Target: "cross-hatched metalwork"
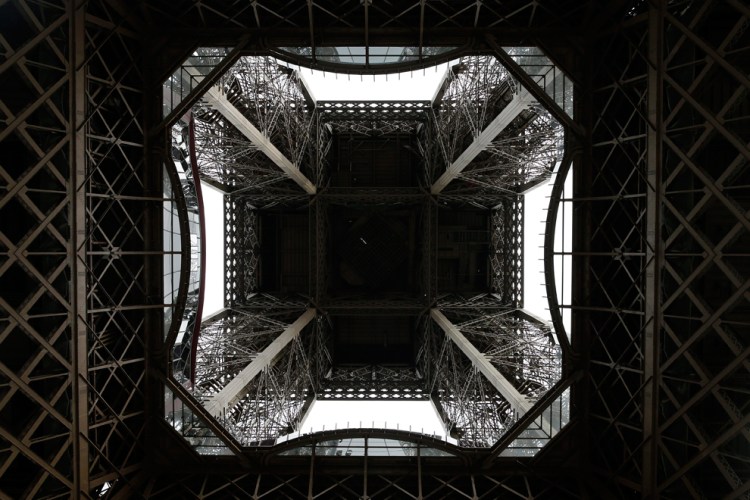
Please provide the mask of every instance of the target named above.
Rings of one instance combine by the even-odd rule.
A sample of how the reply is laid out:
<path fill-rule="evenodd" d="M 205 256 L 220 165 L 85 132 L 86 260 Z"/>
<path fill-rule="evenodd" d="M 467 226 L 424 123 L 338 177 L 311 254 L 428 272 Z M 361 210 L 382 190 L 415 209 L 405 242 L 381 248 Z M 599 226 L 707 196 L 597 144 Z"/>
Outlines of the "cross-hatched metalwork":
<path fill-rule="evenodd" d="M 281 182 L 287 179 L 283 172 L 253 144 L 234 127 L 216 113 L 197 114 L 196 125 L 196 148 L 201 175 L 206 179 L 217 183 L 225 191 L 232 192 L 240 187 L 261 190 L 272 184 Z"/>
<path fill-rule="evenodd" d="M 5 355 L 0 366 L 2 393 L 0 400 L 2 455 L 0 459 L 0 495 L 14 497 L 87 496 L 109 481 L 126 480 L 142 467 L 141 439 L 144 431 L 144 339 L 152 286 L 160 289 L 158 272 L 149 277 L 145 271 L 151 236 L 146 224 L 150 217 L 161 218 L 162 189 L 144 169 L 143 74 L 137 66 L 139 43 L 134 33 L 118 29 L 111 5 L 99 1 L 90 3 L 18 1 L 2 5 L 0 41 L 2 47 L 0 119 L 3 125 L 0 133 L 3 225 L 1 238 L 3 250 L 0 346 Z"/>
<path fill-rule="evenodd" d="M 248 322 L 218 335 L 209 328 L 198 344 L 196 397 L 212 399 L 211 380 L 218 390 L 236 377 L 286 328 L 283 322 L 267 337 L 265 346 L 249 348 L 250 357 L 233 359 L 230 373 L 222 363 L 217 373 L 204 371 L 226 359 L 224 342 L 243 337 L 243 331 L 255 339 L 253 321 L 258 318 L 261 331 L 265 320 L 256 296 L 261 242 L 258 227 L 259 214 L 273 206 L 303 204 L 305 196 L 291 188 L 287 198 L 272 184 L 285 182 L 286 174 L 265 155 L 253 155 L 264 139 L 279 143 L 279 123 L 306 123 L 307 130 L 291 128 L 312 138 L 297 138 L 295 144 L 309 150 L 307 158 L 317 162 L 318 179 L 328 178 L 324 158 L 332 136 L 361 137 L 396 131 L 421 136 L 422 163 L 429 164 L 433 149 L 445 155 L 445 141 L 430 139 L 430 132 L 452 138 L 454 147 L 470 148 L 473 137 L 483 133 L 520 91 L 493 57 L 469 57 L 456 66 L 439 93 L 440 120 L 427 127 L 432 109 L 429 102 L 313 102 L 308 94 L 304 106 L 316 105 L 315 109 L 303 107 L 300 96 L 304 86 L 270 58 L 241 58 L 217 84 L 235 108 L 247 118 L 250 125 L 243 125 L 224 111 L 199 106 L 193 110 L 201 117 L 197 144 L 206 146 L 197 163 L 209 177 L 231 191 L 228 200 L 226 255 L 231 262 L 227 269 L 232 309 L 252 307 Z M 310 270 L 314 300 L 325 315 L 418 315 L 436 299 L 435 250 L 437 224 L 435 200 L 424 192 L 425 187 L 375 187 L 351 189 L 321 186 L 308 212 L 312 233 L 314 265 Z M 485 330 L 525 339 L 533 336 L 520 319 L 504 323 L 482 307 L 497 311 L 499 299 L 505 308 L 522 306 L 522 197 L 512 191 L 526 181 L 542 179 L 550 172 L 559 151 L 559 127 L 547 113 L 519 110 L 505 120 L 499 140 L 482 145 L 491 155 L 495 164 L 485 176 L 487 159 L 468 160 L 466 171 L 474 176 L 474 187 L 446 191 L 438 205 L 467 204 L 487 210 L 493 235 L 491 243 L 494 296 L 482 301 L 457 298 L 457 308 L 479 316 L 490 314 Z M 381 300 L 356 296 L 328 298 L 328 213 L 331 206 L 373 210 L 379 207 L 420 207 L 421 219 L 421 299 L 391 297 Z M 517 413 L 528 410 L 510 406 L 482 376 L 472 370 L 472 361 L 446 355 L 464 356 L 446 343 L 441 354 L 422 349 L 421 366 L 437 363 L 453 373 L 454 384 L 435 389 L 447 428 L 460 421 L 461 433 L 472 436 L 460 441 L 466 446 L 489 447 L 516 419 Z M 310 366 L 324 387 L 320 397 L 425 398 L 433 381 L 418 376 L 404 385 L 397 375 L 409 372 L 386 366 L 361 366 L 327 372 L 331 360 L 318 356 Z M 525 379 L 523 393 L 538 397 L 560 378 L 559 356 L 551 351 L 534 355 L 528 349 L 535 341 L 517 345 L 505 340 L 506 353 L 523 351 L 524 365 L 509 362 L 497 349 L 478 343 L 504 371 Z M 252 411 L 267 413 L 273 404 L 255 404 L 263 398 L 247 396 L 252 402 L 226 408 L 234 416 L 224 420 L 243 443 L 279 437 L 283 430 L 261 430 L 262 423 L 249 424 Z M 510 413 L 500 421 L 476 423 L 470 417 L 478 408 L 471 403 L 463 383 L 476 384 L 472 393 L 494 405 L 508 406 Z M 294 87 L 299 102 L 290 101 L 291 119 L 270 104 L 287 94 L 277 88 L 278 80 Z M 284 394 L 294 398 L 310 388 L 303 385 L 295 390 L 275 390 L 273 400 L 280 404 Z M 366 385 L 364 379 L 339 380 L 344 372 L 351 374 L 368 372 L 373 379 Z M 215 172 L 246 169 L 229 184 Z M 241 131 L 243 126 L 263 130 L 261 139 Z M 266 160 L 267 184 L 256 166 Z M 295 156 L 294 146 L 285 145 L 282 154 Z M 220 354 L 209 354 L 218 338 Z M 262 376 L 252 381 L 265 390 Z M 365 249 L 381 253 L 384 249 L 368 245 Z M 251 425 L 251 435 L 236 426 Z M 375 234 L 368 234 L 364 241 L 376 242 Z M 540 356 L 547 356 L 549 366 L 540 364 Z M 458 152 L 449 154 L 452 161 L 460 156 Z M 468 126 L 458 116 L 468 115 Z M 476 179 L 491 179 L 482 186 Z M 364 385 L 355 391 L 354 380 Z"/>
<path fill-rule="evenodd" d="M 650 1 L 634 7 L 628 15 L 640 20 L 597 49 L 591 106 L 595 117 L 591 163 L 585 161 L 583 177 L 592 178 L 591 184 L 581 183 L 579 207 L 593 217 L 580 244 L 591 257 L 580 257 L 591 280 L 585 301 L 571 307 L 591 331 L 590 378 L 592 427 L 601 438 L 594 444 L 601 474 L 610 474 L 646 495 L 674 497 L 726 496 L 733 499 L 748 496 L 747 462 L 738 451 L 747 447 L 747 396 L 738 389 L 748 378 L 748 349 L 739 332 L 746 326 L 750 280 L 746 264 L 748 226 L 743 180 L 750 154 L 746 141 L 747 99 L 750 84 L 740 54 L 748 49 L 748 9 L 738 2 L 684 2 L 679 5 Z"/>
<path fill-rule="evenodd" d="M 523 196 L 518 196 L 514 198 L 507 198 L 493 208 L 491 212 L 491 247 L 490 254 L 491 282 L 492 291 L 502 303 L 518 307 L 523 306 L 523 215 Z"/>
<path fill-rule="evenodd" d="M 313 364 L 320 356 L 317 350 L 323 348 L 316 336 L 319 328 L 312 328 L 297 335 L 278 358 L 273 359 L 257 376 L 248 382 L 240 399 L 217 418 L 236 440 L 245 446 L 251 446 L 263 441 L 274 440 L 280 436 L 296 430 L 314 395 L 317 377 Z M 294 315 L 298 313 L 300 304 L 260 295 L 256 302 L 248 301 L 248 305 L 235 307 L 219 317 L 203 325 L 198 340 L 194 384 L 175 374 L 198 400 L 208 400 L 217 394 L 268 347 L 290 323 Z"/>
<path fill-rule="evenodd" d="M 0 493 L 12 497 L 111 496 L 180 497 L 262 496 L 450 496 L 458 493 L 487 499 L 511 493 L 524 498 L 748 496 L 747 465 L 747 348 L 742 335 L 747 326 L 747 91 L 748 7 L 741 1 L 530 2 L 383 2 L 232 3 L 210 0 L 182 5 L 154 0 L 133 8 L 120 2 L 10 0 L 0 4 L 0 132 L 3 228 L 0 406 Z M 164 376 L 162 312 L 175 304 L 160 284 L 165 255 L 157 222 L 165 201 L 160 180 L 165 155 L 158 123 L 174 121 L 195 103 L 181 88 L 185 79 L 169 80 L 179 62 L 200 53 L 195 47 L 244 45 L 249 52 L 281 51 L 276 47 L 303 47 L 310 50 L 283 52 L 288 60 L 322 68 L 332 68 L 329 46 L 392 47 L 399 61 L 375 66 L 380 50 L 350 66 L 357 71 L 388 72 L 398 65 L 412 69 L 479 51 L 501 57 L 504 46 L 521 70 L 540 78 L 544 92 L 564 112 L 552 115 L 583 137 L 574 160 L 575 186 L 574 297 L 561 305 L 572 312 L 574 360 L 584 360 L 585 378 L 570 391 L 577 418 L 534 458 L 490 461 L 480 473 L 468 454 L 442 467 L 436 456 L 379 467 L 376 457 L 346 458 L 351 466 L 342 473 L 340 457 L 294 456 L 299 462 L 227 469 L 193 454 L 171 438 L 178 426 L 195 449 L 239 450 L 178 388 L 171 388 L 170 420 L 162 419 L 163 382 L 145 383 Z M 575 113 L 569 111 L 569 81 L 562 81 L 562 94 L 545 82 L 555 61 L 577 83 Z M 161 83 L 177 83 L 171 118 L 163 119 Z M 544 57 L 509 48 L 538 42 Z M 477 191 L 476 201 L 489 210 L 497 199 Z M 147 426 L 144 407 L 157 409 Z"/>
<path fill-rule="evenodd" d="M 321 121 L 329 127 L 331 131 L 340 134 L 357 134 L 375 136 L 387 135 L 394 133 L 417 133 L 425 124 L 428 117 L 429 101 L 410 102 L 406 101 L 379 101 L 375 102 L 357 101 L 319 101 L 316 108 L 319 112 Z"/>
<path fill-rule="evenodd" d="M 428 135 L 429 147 L 436 148 L 437 152 L 432 157 L 436 162 L 432 166 L 431 180 L 435 180 L 469 145 L 473 139 L 479 135 L 511 99 L 517 87 L 505 68 L 493 56 L 475 56 L 463 58 L 450 69 L 437 100 L 433 105 L 432 124 L 433 132 Z"/>
<path fill-rule="evenodd" d="M 296 71 L 282 66 L 273 58 L 266 56 L 244 56 L 221 78 L 219 86 L 229 99 L 259 130 L 274 145 L 298 168 L 302 168 L 309 159 L 309 148 L 315 145 L 311 143 L 314 108 L 310 106 L 303 91 L 303 85 Z"/>
<path fill-rule="evenodd" d="M 317 398 L 322 400 L 413 400 L 428 399 L 429 395 L 424 389 L 424 381 L 419 373 L 414 368 L 378 365 L 348 367 L 339 366 L 332 369 L 330 374 L 322 380 L 321 392 Z"/>
<path fill-rule="evenodd" d="M 533 401 L 540 397 L 559 381 L 562 375 L 562 359 L 560 350 L 549 328 L 518 316 L 513 308 L 506 306 L 495 297 L 489 295 L 472 297 L 448 296 L 438 301 L 441 310 L 471 343 L 515 388 L 524 397 Z M 519 409 L 502 396 L 448 337 L 440 335 L 440 329 L 426 320 L 421 341 L 420 368 L 425 372 L 432 399 L 461 445 L 483 447 L 495 442 L 519 418 Z"/>
<path fill-rule="evenodd" d="M 229 307 L 244 303 L 258 288 L 259 247 L 260 243 L 257 211 L 252 207 L 248 201 L 225 194 L 225 240 L 224 244 L 225 260 L 225 305 Z"/>
<path fill-rule="evenodd" d="M 538 183 L 549 177 L 556 162 L 560 159 L 562 152 L 562 130 L 558 123 L 545 111 L 539 109 L 522 116 L 507 129 L 501 132 L 487 147 L 484 154 L 462 172 L 461 177 L 473 183 L 493 189 L 506 189 L 510 186 Z"/>

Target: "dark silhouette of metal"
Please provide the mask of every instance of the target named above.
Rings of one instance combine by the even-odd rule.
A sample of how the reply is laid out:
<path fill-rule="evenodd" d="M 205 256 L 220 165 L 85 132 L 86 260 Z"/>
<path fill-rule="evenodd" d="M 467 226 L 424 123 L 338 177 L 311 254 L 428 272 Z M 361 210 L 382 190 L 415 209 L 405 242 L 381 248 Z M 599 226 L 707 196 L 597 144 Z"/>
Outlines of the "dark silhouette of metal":
<path fill-rule="evenodd" d="M 110 496 L 176 497 L 269 496 L 449 496 L 458 493 L 489 499 L 511 492 L 524 497 L 748 497 L 748 455 L 748 257 L 748 50 L 750 11 L 742 1 L 489 2 L 236 2 L 142 2 L 137 7 L 113 0 L 61 1 L 10 0 L 0 4 L 0 172 L 3 178 L 0 328 L 0 494 L 11 497 Z M 573 296 L 559 299 L 560 315 L 570 313 L 572 337 L 562 385 L 552 387 L 545 402 L 551 404 L 569 389 L 572 421 L 532 458 L 504 456 L 510 437 L 483 451 L 436 446 L 429 438 L 403 434 L 383 435 L 417 456 L 325 455 L 326 442 L 352 437 L 367 443 L 378 437 L 351 432 L 307 437 L 307 455 L 275 455 L 268 442 L 239 443 L 170 375 L 176 359 L 171 351 L 190 286 L 179 269 L 189 268 L 189 230 L 178 227 L 185 194 L 163 169 L 171 160 L 167 125 L 178 121 L 241 55 L 278 55 L 293 64 L 366 73 L 412 70 L 476 53 L 492 54 L 565 129 L 575 177 L 573 192 L 558 191 L 553 202 L 574 214 L 572 249 L 550 251 L 573 262 Z M 566 111 L 566 99 L 531 75 L 529 56 L 502 49 L 515 45 L 536 46 L 576 84 L 574 114 Z M 243 281 L 228 281 L 227 306 L 247 306 L 253 289 L 252 256 Z M 228 214 L 251 209 L 264 192 L 248 192 L 247 200 L 227 198 Z M 366 46 L 363 59 L 348 63 L 331 47 Z M 457 203 L 477 198 L 485 208 L 494 208 L 492 192 L 456 193 Z M 175 71 L 198 47 L 217 47 L 214 52 Z M 401 47 L 392 58 L 378 59 L 378 47 Z M 314 158 L 308 177 L 320 180 L 322 159 Z M 510 426 L 507 436 L 523 437 L 529 427 Z M 185 68 L 203 66 L 205 78 L 197 78 Z M 162 82 L 172 81 L 165 109 Z M 295 186 L 280 185 L 294 203 Z M 227 227 L 244 232 L 227 214 Z M 497 421 L 484 419 L 489 436 Z M 239 238 L 252 240 L 252 224 Z M 177 236 L 181 244 L 167 247 L 164 242 Z"/>

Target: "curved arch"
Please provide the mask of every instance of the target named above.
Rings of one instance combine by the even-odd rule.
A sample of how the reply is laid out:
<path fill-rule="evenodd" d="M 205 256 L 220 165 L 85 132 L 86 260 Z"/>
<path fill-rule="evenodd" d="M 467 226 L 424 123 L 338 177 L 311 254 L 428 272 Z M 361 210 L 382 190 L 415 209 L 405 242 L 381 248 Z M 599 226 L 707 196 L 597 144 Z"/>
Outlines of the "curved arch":
<path fill-rule="evenodd" d="M 337 430 L 316 432 L 283 442 L 273 447 L 269 456 L 274 456 L 298 448 L 316 445 L 321 442 L 352 438 L 370 438 L 389 439 L 417 444 L 421 447 L 435 449 L 449 454 L 453 457 L 461 459 L 464 464 L 468 464 L 470 461 L 466 454 L 466 450 L 436 438 L 415 432 L 387 429 L 343 429 Z"/>
<path fill-rule="evenodd" d="M 190 247 L 190 237 L 189 224 L 187 212 L 187 204 L 182 189 L 175 189 L 180 183 L 175 166 L 170 154 L 165 157 L 165 170 L 167 173 L 177 209 L 180 232 L 181 257 L 180 266 L 180 279 L 178 293 L 174 301 L 173 319 L 167 332 L 165 332 L 165 346 L 168 348 L 174 344 L 181 322 L 182 321 L 175 321 L 175 318 L 182 318 L 187 300 L 188 287 L 189 283 L 189 274 L 186 270 L 190 268 L 190 255 L 189 251 L 184 251 Z M 168 137 L 165 141 L 170 141 Z"/>
<path fill-rule="evenodd" d="M 476 49 L 472 50 L 471 44 L 467 42 L 462 45 L 451 49 L 443 53 L 427 56 L 419 60 L 394 63 L 374 64 L 354 64 L 329 62 L 277 48 L 268 48 L 268 54 L 281 60 L 303 67 L 317 70 L 343 74 L 352 74 L 375 75 L 405 72 L 433 67 L 469 53 L 477 55 Z"/>
<path fill-rule="evenodd" d="M 555 330 L 563 352 L 564 360 L 571 352 L 571 347 L 563 322 L 557 295 L 554 259 L 554 247 L 557 216 L 565 182 L 571 166 L 573 153 L 570 144 L 570 133 L 566 127 L 564 142 L 565 146 L 562 160 L 552 188 L 545 226 L 544 249 L 544 263 L 545 283 L 550 313 Z M 563 362 L 563 370 L 566 370 L 567 364 Z"/>
<path fill-rule="evenodd" d="M 190 365 L 190 381 L 193 386 L 195 382 L 195 368 L 197 357 L 197 349 L 200 332 L 205 294 L 204 292 L 206 260 L 206 229 L 205 210 L 203 200 L 201 183 L 197 160 L 197 156 L 195 148 L 195 131 L 193 114 L 191 113 L 189 119 L 188 130 L 189 140 L 188 144 L 191 168 L 195 190 L 198 208 L 199 226 L 200 250 L 198 299 L 197 304 L 190 349 L 191 364 Z"/>

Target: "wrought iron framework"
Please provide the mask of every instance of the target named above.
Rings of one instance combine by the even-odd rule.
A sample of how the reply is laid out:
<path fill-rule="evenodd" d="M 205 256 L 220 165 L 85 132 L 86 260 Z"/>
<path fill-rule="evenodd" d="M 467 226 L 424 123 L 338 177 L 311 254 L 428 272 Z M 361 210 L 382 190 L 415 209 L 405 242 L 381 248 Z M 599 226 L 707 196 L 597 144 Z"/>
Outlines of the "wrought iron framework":
<path fill-rule="evenodd" d="M 591 157 L 581 162 L 583 174 L 574 200 L 582 213 L 591 214 L 574 252 L 590 279 L 585 293 L 570 307 L 591 335 L 589 381 L 591 428 L 600 439 L 593 443 L 594 456 L 602 462 L 595 472 L 645 496 L 692 497 L 711 495 L 738 498 L 747 496 L 747 450 L 748 399 L 743 387 L 748 375 L 747 344 L 740 333 L 747 325 L 749 274 L 746 266 L 748 225 L 744 187 L 750 150 L 746 141 L 749 82 L 742 56 L 748 48 L 748 8 L 739 2 L 647 2 L 628 13 L 633 23 L 604 43 L 594 43 L 593 93 L 588 103 L 593 117 Z"/>
<path fill-rule="evenodd" d="M 424 391 L 424 380 L 418 371 L 413 368 L 378 365 L 371 365 L 367 366 L 355 366 L 351 367 L 339 366 L 333 368 L 323 381 L 322 392 L 317 397 L 322 400 L 366 400 L 370 399 L 385 400 L 415 400 L 426 399 L 430 396 Z"/>
<path fill-rule="evenodd" d="M 746 339 L 748 300 L 747 146 L 749 10 L 742 1 L 530 2 L 477 3 L 277 2 L 229 3 L 210 0 L 177 6 L 172 2 L 145 2 L 137 10 L 115 1 L 8 0 L 0 5 L 1 89 L 0 172 L 2 176 L 2 318 L 0 381 L 0 494 L 13 497 L 106 496 L 187 497 L 285 495 L 293 499 L 311 494 L 445 496 L 457 493 L 488 498 L 511 492 L 526 497 L 742 497 L 747 495 L 748 351 Z M 164 399 L 161 383 L 155 391 L 146 374 L 164 377 L 166 364 L 162 343 L 165 302 L 161 283 L 164 254 L 159 218 L 164 204 L 159 128 L 162 118 L 159 84 L 194 50 L 193 43 L 263 51 L 285 46 L 312 47 L 309 55 L 286 53 L 288 59 L 323 68 L 333 68 L 315 49 L 322 39 L 333 45 L 395 45 L 415 47 L 411 69 L 477 51 L 497 54 L 513 76 L 523 82 L 524 64 L 509 66 L 499 47 L 530 39 L 567 70 L 581 89 L 573 125 L 577 126 L 576 185 L 571 199 L 577 223 L 572 255 L 577 270 L 571 304 L 575 354 L 587 376 L 573 388 L 579 432 L 565 431 L 521 470 L 490 460 L 484 472 L 423 460 L 398 470 L 360 457 L 338 470 L 316 457 L 306 457 L 290 469 L 227 470 L 196 455 L 172 438 L 158 410 Z M 183 401 L 181 426 L 198 443 L 218 442 L 236 454 L 240 449 L 174 386 L 170 401 Z M 192 104 L 180 103 L 190 90 L 215 83 L 194 81 L 170 112 L 181 116 Z M 428 45 L 458 47 L 431 60 Z M 395 65 L 353 67 L 355 71 L 391 72 Z"/>
<path fill-rule="evenodd" d="M 355 190 L 319 186 L 309 210 L 314 266 L 310 269 L 312 298 L 323 313 L 333 315 L 410 315 L 416 318 L 427 308 L 431 307 L 436 296 L 434 271 L 436 218 L 436 201 L 421 188 L 359 188 Z M 487 158 L 478 165 L 473 156 L 465 161 L 468 173 L 481 168 L 490 190 L 500 187 L 501 196 L 493 195 L 494 213 L 491 217 L 494 284 L 496 295 L 485 304 L 491 311 L 497 308 L 497 298 L 517 307 L 522 304 L 522 218 L 523 204 L 521 195 L 509 195 L 523 180 L 543 178 L 556 159 L 547 152 L 557 152 L 555 137 L 557 126 L 547 113 L 524 113 L 529 96 L 508 114 L 509 98 L 519 93 L 529 95 L 528 91 L 514 87 L 511 79 L 494 57 L 466 57 L 454 68 L 455 76 L 447 79 L 440 93 L 440 119 L 433 117 L 432 131 L 453 138 L 464 137 L 456 144 L 471 150 L 473 136 L 484 134 L 489 140 L 480 147 L 490 150 L 496 166 L 487 171 Z M 208 165 L 225 170 L 260 141 L 273 139 L 279 122 L 306 123 L 306 116 L 318 117 L 316 123 L 323 131 L 289 129 L 313 137 L 339 135 L 354 137 L 386 135 L 395 132 L 421 135 L 424 144 L 430 143 L 426 126 L 431 108 L 429 102 L 316 102 L 307 94 L 307 103 L 316 107 L 305 111 L 300 101 L 286 105 L 294 116 L 286 120 L 269 104 L 286 94 L 271 90 L 278 79 L 279 65 L 267 58 L 241 58 L 215 88 L 221 88 L 231 105 L 223 104 L 217 108 L 221 112 L 196 110 L 210 119 L 204 121 L 199 142 L 208 146 L 202 154 Z M 420 206 L 422 211 L 421 223 L 429 226 L 422 229 L 422 299 L 391 297 L 385 300 L 329 298 L 327 292 L 327 213 L 329 205 L 367 207 Z M 267 189 L 262 185 L 263 174 L 251 173 L 247 176 L 234 178 L 229 199 L 233 210 L 230 216 L 232 227 L 228 232 L 226 252 L 231 263 L 228 270 L 233 289 L 229 292 L 232 307 L 254 305 L 259 246 L 257 231 L 258 209 L 268 208 L 259 204 L 259 193 Z M 441 402 L 452 411 L 442 413 L 448 427 L 456 424 L 451 413 L 462 413 L 462 431 L 476 436 L 461 441 L 464 445 L 490 447 L 509 425 L 495 425 L 490 433 L 476 430 L 485 426 L 471 416 L 477 409 L 461 386 L 447 386 L 440 388 Z M 371 382 L 360 387 L 367 397 L 397 398 L 405 388 L 411 397 L 419 384 L 421 397 L 426 397 L 428 386 L 436 382 L 418 378 L 410 381 L 411 387 L 393 387 L 389 390 L 372 392 Z M 218 336 L 209 330 L 201 346 L 207 346 L 211 339 L 221 338 L 230 342 L 244 337 L 243 328 L 253 337 L 252 324 L 223 332 Z M 250 348 L 246 357 L 235 363 L 235 371 L 228 379 L 239 378 L 244 366 L 251 368 L 264 348 Z M 448 195 L 437 203 L 442 206 L 458 202 L 469 202 L 481 208 L 484 200 L 477 201 L 470 193 Z M 527 329 L 496 322 L 492 326 L 504 335 L 528 338 Z M 321 179 L 327 177 L 323 164 L 328 140 L 317 142 L 325 151 L 309 153 L 308 157 L 320 159 Z M 228 381 L 225 375 L 201 373 L 198 378 L 204 382 L 214 379 L 223 387 Z M 335 385 L 337 393 L 344 389 L 333 382 L 339 375 L 327 374 L 324 378 L 326 395 Z M 422 350 L 422 365 L 441 364 L 429 350 Z M 491 315 L 476 299 L 465 304 L 477 314 Z M 197 362 L 214 367 L 217 355 L 206 356 L 201 349 Z M 498 396 L 487 382 L 477 380 L 483 390 L 504 404 L 503 396 Z M 499 140 L 486 134 L 497 120 L 502 120 Z M 256 120 L 263 137 L 238 132 L 244 127 L 255 127 Z M 289 202 L 267 191 L 262 195 L 270 203 Z M 242 159 L 252 165 L 259 158 L 274 158 L 265 148 L 262 155 Z M 246 427 L 255 429 L 245 417 L 237 417 L 234 428 Z M 244 443 L 279 437 L 270 432 L 253 439 L 239 439 Z M 436 139 L 431 142 L 445 155 L 444 140 Z M 479 342 L 485 356 L 492 356 L 492 348 Z M 552 369 L 546 376 L 558 380 L 560 370 Z M 218 102 L 217 91 L 210 91 L 209 102 Z M 247 126 L 233 115 L 236 111 L 248 120 Z M 276 173 L 268 177 L 273 182 L 287 176 Z M 559 357 L 547 352 L 553 364 L 559 365 Z M 454 370 L 454 382 L 467 375 Z M 308 147 L 309 140 L 297 138 L 296 143 Z M 398 376 L 384 378 L 399 386 Z M 199 400 L 204 395 L 197 385 L 194 389 Z M 524 155 L 531 157 L 535 152 L 534 161 L 520 161 Z M 227 359 L 223 345 L 217 358 Z M 552 387 L 552 382 L 538 388 L 542 392 Z M 522 409 L 514 408 L 522 414 L 529 409 L 525 402 Z M 506 424 L 517 420 L 511 411 Z M 289 84 L 288 72 L 283 72 L 283 82 Z M 281 154 L 292 155 L 293 149 L 286 148 Z M 523 370 L 519 365 L 514 368 L 517 377 Z M 518 355 L 530 362 L 527 352 Z M 393 368 L 380 367 L 393 375 Z M 430 163 L 430 156 L 421 159 L 426 164 Z M 346 392 L 354 390 L 350 380 Z M 270 337 L 282 337 L 279 330 Z M 361 366 L 350 373 L 368 369 Z M 459 119 L 465 115 L 469 118 L 466 123 Z M 515 158 L 506 153 L 515 149 Z M 274 170 L 274 159 L 267 167 Z M 262 411 L 251 404 L 252 411 Z M 382 389 L 386 387 L 381 380 L 378 384 Z M 450 401 L 461 393 L 460 400 Z M 348 395 L 331 393 L 332 397 Z M 380 372 L 369 370 L 372 376 Z M 449 156 L 459 158 L 458 152 Z"/>
<path fill-rule="evenodd" d="M 192 396 L 204 403 L 214 399 L 236 379 L 240 379 L 244 368 L 264 356 L 265 361 L 257 375 L 244 381 L 244 386 L 232 403 L 221 411 L 218 420 L 241 445 L 250 446 L 274 440 L 280 436 L 297 430 L 319 384 L 316 374 L 319 368 L 312 363 L 320 357 L 316 350 L 324 346 L 315 338 L 319 328 L 309 328 L 304 331 L 297 330 L 289 343 L 282 346 L 278 354 L 269 356 L 266 352 L 284 330 L 290 327 L 294 314 L 298 314 L 300 303 L 268 298 L 271 302 L 262 308 L 257 301 L 250 307 L 236 307 L 202 327 L 197 347 L 195 384 L 191 389 Z"/>

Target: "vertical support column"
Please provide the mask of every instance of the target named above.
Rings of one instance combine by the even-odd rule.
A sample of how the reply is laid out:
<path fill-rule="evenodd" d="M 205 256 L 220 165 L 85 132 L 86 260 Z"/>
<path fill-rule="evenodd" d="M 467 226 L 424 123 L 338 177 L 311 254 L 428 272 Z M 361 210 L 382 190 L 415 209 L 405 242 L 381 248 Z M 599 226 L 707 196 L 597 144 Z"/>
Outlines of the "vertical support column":
<path fill-rule="evenodd" d="M 368 487 L 368 463 L 367 465 L 368 460 L 368 456 L 369 448 L 368 450 L 369 438 L 365 436 L 364 441 L 364 451 L 363 468 L 364 466 L 363 475 L 363 491 L 362 500 L 369 500 L 369 497 L 367 493 Z"/>
<path fill-rule="evenodd" d="M 72 411 L 73 478 L 74 496 L 85 498 L 89 496 L 88 402 L 87 344 L 86 263 L 87 256 L 86 225 L 86 122 L 85 2 L 79 0 L 68 4 L 70 39 L 69 75 L 70 79 L 69 109 L 70 115 L 70 166 L 68 192 L 70 203 L 70 228 L 72 245 L 69 249 L 69 260 L 71 268 L 71 301 L 70 318 L 72 363 L 71 384 L 73 406 Z"/>
<path fill-rule="evenodd" d="M 308 483 L 308 494 L 307 496 L 308 500 L 313 500 L 314 498 L 313 490 L 314 482 L 314 465 L 316 448 L 316 444 L 313 442 L 311 455 L 310 460 L 310 465 Z"/>
<path fill-rule="evenodd" d="M 658 496 L 657 486 L 659 395 L 659 365 L 661 313 L 660 294 L 660 275 L 664 260 L 661 238 L 662 166 L 663 116 L 662 96 L 663 88 L 663 40 L 664 0 L 649 0 L 647 98 L 649 127 L 647 136 L 646 175 L 646 229 L 645 310 L 643 348 L 644 389 L 643 394 L 643 455 L 642 498 L 654 498 Z"/>
<path fill-rule="evenodd" d="M 421 452 L 421 444 L 417 444 L 417 473 L 418 489 L 418 493 L 417 500 L 423 500 L 422 476 Z"/>

